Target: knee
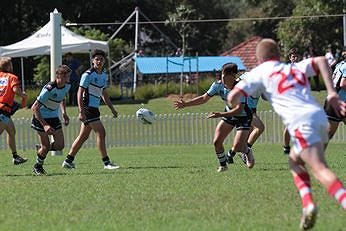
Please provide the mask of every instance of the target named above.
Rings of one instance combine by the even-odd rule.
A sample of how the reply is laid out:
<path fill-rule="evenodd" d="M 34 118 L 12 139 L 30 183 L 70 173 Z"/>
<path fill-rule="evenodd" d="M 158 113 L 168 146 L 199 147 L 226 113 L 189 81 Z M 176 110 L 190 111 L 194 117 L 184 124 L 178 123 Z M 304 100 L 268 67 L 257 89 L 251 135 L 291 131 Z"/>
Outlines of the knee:
<path fill-rule="evenodd" d="M 262 134 L 264 132 L 265 128 L 265 127 L 262 123 L 261 125 L 257 127 L 257 132 L 258 134 Z"/>
<path fill-rule="evenodd" d="M 105 138 L 106 137 L 106 133 L 105 130 L 101 130 L 95 134 L 100 138 Z"/>
<path fill-rule="evenodd" d="M 223 141 L 222 141 L 219 139 L 218 138 L 214 138 L 213 143 L 214 146 L 217 147 L 218 147 L 223 145 Z"/>
<path fill-rule="evenodd" d="M 54 149 L 59 151 L 63 150 L 65 146 L 64 143 L 54 143 L 54 148 L 53 146 Z"/>
<path fill-rule="evenodd" d="M 41 145 L 41 152 L 44 153 L 48 153 L 49 149 L 50 151 L 50 145 L 49 147 L 45 145 Z"/>

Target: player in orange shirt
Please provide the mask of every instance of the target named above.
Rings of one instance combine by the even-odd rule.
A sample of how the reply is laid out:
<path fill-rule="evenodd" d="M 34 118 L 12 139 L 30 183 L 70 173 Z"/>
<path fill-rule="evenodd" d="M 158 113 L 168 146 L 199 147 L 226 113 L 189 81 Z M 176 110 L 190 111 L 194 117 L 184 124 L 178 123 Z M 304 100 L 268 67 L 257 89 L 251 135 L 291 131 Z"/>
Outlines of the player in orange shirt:
<path fill-rule="evenodd" d="M 25 102 L 27 97 L 25 93 L 21 91 L 19 79 L 16 75 L 12 74 L 13 70 L 12 62 L 10 57 L 0 57 L 0 135 L 5 129 L 7 133 L 7 142 L 12 152 L 13 158 L 13 163 L 16 165 L 21 164 L 27 161 L 27 158 L 23 158 L 17 154 L 15 138 L 15 134 L 16 132 L 15 127 L 11 118 L 15 111 L 19 108 L 19 104 L 14 101 L 15 94 L 22 98 Z"/>

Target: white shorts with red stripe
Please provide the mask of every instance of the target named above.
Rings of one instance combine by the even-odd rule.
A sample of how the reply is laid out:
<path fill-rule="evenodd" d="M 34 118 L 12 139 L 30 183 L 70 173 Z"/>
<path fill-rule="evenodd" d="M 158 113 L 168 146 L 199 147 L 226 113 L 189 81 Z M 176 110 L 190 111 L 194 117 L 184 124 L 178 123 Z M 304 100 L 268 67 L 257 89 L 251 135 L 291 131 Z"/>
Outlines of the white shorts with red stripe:
<path fill-rule="evenodd" d="M 291 137 L 291 141 L 295 152 L 298 156 L 302 150 L 311 145 L 320 142 L 324 144 L 328 142 L 328 121 L 324 112 L 323 111 L 317 112 L 309 114 L 300 118 L 296 123 L 287 125 Z"/>

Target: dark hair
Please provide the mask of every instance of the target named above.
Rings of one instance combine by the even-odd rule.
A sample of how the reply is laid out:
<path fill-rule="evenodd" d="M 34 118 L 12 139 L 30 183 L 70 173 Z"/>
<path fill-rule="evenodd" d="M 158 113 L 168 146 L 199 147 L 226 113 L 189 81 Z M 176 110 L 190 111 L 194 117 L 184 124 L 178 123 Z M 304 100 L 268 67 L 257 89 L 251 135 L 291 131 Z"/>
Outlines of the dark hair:
<path fill-rule="evenodd" d="M 236 74 L 238 72 L 238 68 L 236 64 L 234 63 L 227 63 L 222 66 L 222 70 L 221 70 L 224 74 L 225 75 Z"/>
<path fill-rule="evenodd" d="M 106 55 L 104 51 L 102 50 L 96 49 L 92 52 L 91 56 L 92 54 L 92 58 L 93 58 L 97 55 L 102 55 L 100 56 L 106 57 Z"/>
<path fill-rule="evenodd" d="M 288 57 L 289 56 L 293 54 L 298 54 L 298 49 L 296 48 L 291 48 L 288 53 Z"/>

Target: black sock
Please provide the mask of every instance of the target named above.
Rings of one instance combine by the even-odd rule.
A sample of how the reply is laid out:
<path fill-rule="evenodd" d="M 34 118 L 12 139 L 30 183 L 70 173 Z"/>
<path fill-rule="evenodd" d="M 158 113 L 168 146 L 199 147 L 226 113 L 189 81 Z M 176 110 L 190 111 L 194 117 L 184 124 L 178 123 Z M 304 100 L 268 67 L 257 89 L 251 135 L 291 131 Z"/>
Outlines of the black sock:
<path fill-rule="evenodd" d="M 224 152 L 220 152 L 222 153 L 216 153 L 218 159 L 220 164 L 220 166 L 226 166 L 227 164 L 226 160 L 227 160 L 226 156 Z"/>
<path fill-rule="evenodd" d="M 229 149 L 228 155 L 231 155 L 233 158 L 236 154 L 236 152 L 235 152 L 231 149 L 230 151 Z"/>
<path fill-rule="evenodd" d="M 75 157 L 70 155 L 67 155 L 65 161 L 69 163 L 72 163 L 73 162 Z"/>
<path fill-rule="evenodd" d="M 14 159 L 18 158 L 19 157 L 17 153 L 18 152 L 13 152 L 12 154 Z"/>
<path fill-rule="evenodd" d="M 110 164 L 110 158 L 107 156 L 103 158 L 102 159 L 103 163 L 104 161 L 104 165 L 106 165 Z"/>
<path fill-rule="evenodd" d="M 252 144 L 247 143 L 247 147 L 251 148 L 252 146 Z"/>
<path fill-rule="evenodd" d="M 34 165 L 43 165 L 44 163 L 45 157 L 43 157 L 38 154 L 37 153 L 36 164 Z"/>

